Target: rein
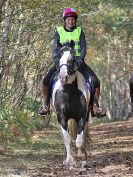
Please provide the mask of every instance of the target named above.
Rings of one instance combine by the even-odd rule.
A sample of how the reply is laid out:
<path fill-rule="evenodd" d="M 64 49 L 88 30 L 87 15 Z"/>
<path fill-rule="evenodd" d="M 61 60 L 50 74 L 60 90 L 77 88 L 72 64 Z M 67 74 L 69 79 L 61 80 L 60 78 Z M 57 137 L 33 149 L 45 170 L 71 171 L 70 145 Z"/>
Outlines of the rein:
<path fill-rule="evenodd" d="M 63 46 L 63 47 L 59 49 L 61 50 L 59 50 L 57 55 L 61 54 L 59 53 L 62 52 L 63 50 L 65 51 L 69 51 L 70 49 L 70 47 L 68 46 Z M 64 49 L 65 49 L 66 50 L 64 50 Z"/>

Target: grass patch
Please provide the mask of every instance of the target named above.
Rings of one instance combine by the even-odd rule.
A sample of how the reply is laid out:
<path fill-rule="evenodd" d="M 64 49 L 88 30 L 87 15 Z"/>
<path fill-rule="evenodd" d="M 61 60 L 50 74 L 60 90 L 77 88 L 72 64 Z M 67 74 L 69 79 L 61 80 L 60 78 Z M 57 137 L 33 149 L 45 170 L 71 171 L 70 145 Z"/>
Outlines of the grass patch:
<path fill-rule="evenodd" d="M 45 128 L 45 130 L 43 131 L 36 131 L 33 136 L 32 139 L 32 145 L 30 149 L 28 149 L 26 143 L 23 141 L 17 142 L 19 141 L 13 142 L 8 142 L 4 145 L 3 143 L 3 147 L 6 147 L 6 150 L 0 156 L 0 163 L 2 167 L 0 170 L 3 175 L 5 174 L 13 173 L 19 171 L 19 173 L 26 171 L 30 169 L 46 167 L 50 164 L 52 158 L 57 155 L 62 155 L 63 151 L 63 144 L 62 139 L 60 134 L 60 130 L 57 128 L 53 128 L 53 130 L 48 129 L 50 128 Z"/>

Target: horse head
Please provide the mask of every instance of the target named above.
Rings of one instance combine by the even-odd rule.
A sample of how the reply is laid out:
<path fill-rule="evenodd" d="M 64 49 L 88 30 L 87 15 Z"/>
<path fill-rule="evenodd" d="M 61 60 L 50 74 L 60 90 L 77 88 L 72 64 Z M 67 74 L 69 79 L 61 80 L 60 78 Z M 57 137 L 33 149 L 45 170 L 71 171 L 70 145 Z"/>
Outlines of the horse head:
<path fill-rule="evenodd" d="M 58 63 L 57 67 L 58 73 L 58 78 L 61 82 L 64 85 L 72 82 L 74 78 L 75 69 L 73 68 L 75 68 L 74 57 L 74 45 L 75 45 L 73 41 L 69 42 L 68 42 L 62 45 L 61 45 L 60 49 L 58 53 Z"/>

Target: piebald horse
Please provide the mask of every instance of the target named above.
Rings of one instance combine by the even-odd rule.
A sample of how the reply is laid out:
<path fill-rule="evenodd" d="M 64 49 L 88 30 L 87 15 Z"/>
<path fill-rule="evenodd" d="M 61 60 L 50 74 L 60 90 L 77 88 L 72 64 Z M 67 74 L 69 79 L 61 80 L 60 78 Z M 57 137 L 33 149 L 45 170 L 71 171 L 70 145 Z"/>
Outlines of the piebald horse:
<path fill-rule="evenodd" d="M 85 80 L 81 73 L 77 70 L 75 68 L 74 47 L 73 41 L 62 46 L 61 47 L 59 51 L 58 58 L 57 66 L 58 74 L 58 78 L 54 86 L 53 92 L 52 95 L 52 104 L 55 111 L 56 112 L 58 121 L 61 127 L 62 135 L 63 135 L 64 147 L 64 157 L 63 164 L 68 165 L 74 165 L 75 163 L 73 155 L 71 146 L 72 140 L 75 140 L 75 143 L 78 150 L 78 155 L 81 161 L 81 168 L 83 168 L 87 166 L 87 155 L 85 147 L 85 140 L 88 134 L 88 122 L 89 108 L 90 94 L 87 88 Z"/>

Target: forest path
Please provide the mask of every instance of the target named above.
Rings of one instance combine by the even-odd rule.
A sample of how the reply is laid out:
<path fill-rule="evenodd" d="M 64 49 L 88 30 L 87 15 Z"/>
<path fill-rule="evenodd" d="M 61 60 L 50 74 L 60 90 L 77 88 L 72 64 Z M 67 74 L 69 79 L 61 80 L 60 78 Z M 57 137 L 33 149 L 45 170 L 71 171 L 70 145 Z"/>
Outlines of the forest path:
<path fill-rule="evenodd" d="M 75 177 L 79 176 L 90 177 L 133 177 L 133 119 L 129 120 L 109 123 L 104 123 L 97 125 L 91 125 L 90 129 L 90 133 L 92 138 L 92 144 L 88 148 L 88 167 L 86 171 L 81 172 L 78 167 L 78 166 L 71 169 L 67 167 L 62 165 L 63 153 L 63 148 L 62 139 L 60 135 L 60 131 L 54 130 L 47 132 L 48 131 L 37 132 L 34 136 L 35 142 L 34 146 L 34 150 L 29 152 L 25 150 L 18 154 L 16 153 L 12 155 L 0 155 L 0 176 L 3 177 L 48 177 Z M 51 140 L 47 140 L 47 137 L 51 138 Z"/>

